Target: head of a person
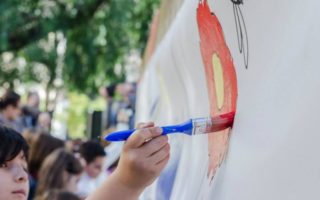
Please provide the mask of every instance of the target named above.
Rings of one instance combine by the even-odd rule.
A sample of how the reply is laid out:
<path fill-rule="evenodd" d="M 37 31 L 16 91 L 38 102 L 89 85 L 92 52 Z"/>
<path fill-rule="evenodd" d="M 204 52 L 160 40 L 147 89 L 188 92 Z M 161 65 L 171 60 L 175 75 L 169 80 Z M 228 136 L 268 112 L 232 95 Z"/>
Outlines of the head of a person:
<path fill-rule="evenodd" d="M 11 121 L 15 120 L 19 116 L 21 112 L 20 105 L 20 95 L 11 90 L 7 90 L 0 98 L 0 112 L 5 115 L 6 118 Z"/>
<path fill-rule="evenodd" d="M 50 128 L 51 124 L 51 117 L 50 113 L 46 112 L 43 112 L 39 114 L 38 119 L 38 124 L 39 128 L 44 129 L 42 130 L 47 130 L 47 132 Z"/>
<path fill-rule="evenodd" d="M 26 200 L 28 196 L 29 191 L 28 170 L 27 162 L 28 150 L 28 145 L 24 139 L 19 133 L 12 129 L 0 125 L 0 200 Z"/>
<path fill-rule="evenodd" d="M 83 158 L 85 162 L 85 168 L 84 166 L 85 171 L 90 177 L 95 178 L 101 173 L 103 166 L 104 161 L 106 154 L 103 148 L 100 144 L 99 142 L 93 141 L 87 141 L 80 146 L 79 151 L 81 158 Z"/>
<path fill-rule="evenodd" d="M 71 192 L 64 190 L 54 189 L 53 189 L 46 191 L 44 194 L 36 197 L 35 200 L 82 200 L 77 195 Z"/>
<path fill-rule="evenodd" d="M 83 168 L 80 162 L 72 153 L 68 151 L 63 148 L 60 148 L 51 153 L 44 161 L 40 169 L 39 173 L 37 190 L 36 194 L 42 196 L 48 189 L 60 189 L 68 191 L 74 193 L 77 189 L 77 184 L 80 178 Z"/>
<path fill-rule="evenodd" d="M 33 134 L 32 140 L 30 142 L 30 149 L 28 162 L 29 166 L 29 171 L 32 176 L 37 180 L 38 178 L 38 174 L 41 166 L 46 157 L 55 150 L 59 148 L 64 147 L 64 141 L 61 140 L 50 135 L 46 132 L 41 130 L 34 129 L 35 132 L 31 134 Z"/>
<path fill-rule="evenodd" d="M 39 108 L 40 100 L 39 96 L 37 92 L 34 92 L 30 91 L 29 93 L 28 91 L 27 100 L 27 105 L 34 108 Z"/>
<path fill-rule="evenodd" d="M 117 84 L 111 84 L 105 87 L 101 87 L 99 90 L 100 95 L 107 99 L 112 99 L 115 95 Z"/>
<path fill-rule="evenodd" d="M 133 84 L 132 83 L 124 82 L 123 83 L 119 83 L 117 86 L 117 88 L 116 88 L 118 93 L 122 96 L 124 97 L 128 96 L 131 92 L 133 92 L 135 88 Z"/>

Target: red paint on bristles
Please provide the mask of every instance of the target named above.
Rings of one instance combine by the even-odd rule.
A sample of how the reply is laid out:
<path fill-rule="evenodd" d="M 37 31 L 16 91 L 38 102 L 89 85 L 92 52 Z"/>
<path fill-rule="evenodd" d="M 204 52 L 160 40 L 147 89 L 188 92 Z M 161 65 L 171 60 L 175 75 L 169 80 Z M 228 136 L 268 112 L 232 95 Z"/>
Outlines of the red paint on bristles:
<path fill-rule="evenodd" d="M 230 112 L 225 114 L 224 114 L 213 117 L 212 118 L 212 126 L 210 128 L 207 132 L 214 132 L 223 130 L 227 128 L 232 128 L 234 120 L 235 112 Z"/>
<path fill-rule="evenodd" d="M 235 112 L 228 112 L 230 113 L 223 114 L 218 116 L 218 117 L 223 118 L 234 119 L 235 115 Z"/>

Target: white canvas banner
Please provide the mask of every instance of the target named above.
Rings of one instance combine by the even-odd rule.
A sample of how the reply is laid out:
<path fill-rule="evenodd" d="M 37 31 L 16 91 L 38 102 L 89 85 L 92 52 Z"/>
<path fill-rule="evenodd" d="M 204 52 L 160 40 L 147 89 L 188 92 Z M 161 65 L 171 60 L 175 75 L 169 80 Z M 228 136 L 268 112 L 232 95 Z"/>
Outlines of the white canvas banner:
<path fill-rule="evenodd" d="M 202 199 L 223 200 L 265 200 L 276 199 L 283 200 L 320 199 L 320 159 L 318 155 L 320 151 L 320 135 L 318 130 L 320 107 L 320 67 L 319 54 L 320 50 L 319 1 L 315 0 L 301 1 L 277 0 L 259 1 L 245 1 L 240 5 L 234 4 L 239 1 L 223 0 L 209 0 L 208 6 L 221 26 L 227 48 L 231 56 L 236 75 L 237 91 L 236 112 L 234 125 L 230 135 L 230 142 L 225 144 L 228 148 L 227 154 L 221 153 L 224 158 L 212 181 L 212 160 L 211 143 L 207 135 L 194 136 L 176 135 L 169 136 L 172 149 L 169 164 L 160 177 L 143 195 L 141 199 L 190 200 Z M 213 103 L 208 88 L 208 75 L 200 42 L 204 43 L 197 16 L 199 1 L 193 0 L 185 0 L 165 36 L 154 52 L 139 85 L 137 112 L 137 121 L 145 121 L 154 120 L 157 125 L 166 125 L 183 122 L 190 118 L 212 116 Z M 217 101 L 219 101 L 217 70 L 213 67 Z M 228 82 L 224 79 L 224 95 L 228 89 Z M 220 57 L 222 68 L 224 74 L 223 58 Z M 223 97 L 221 101 L 227 101 L 228 95 Z M 210 29 L 210 22 L 206 28 Z"/>

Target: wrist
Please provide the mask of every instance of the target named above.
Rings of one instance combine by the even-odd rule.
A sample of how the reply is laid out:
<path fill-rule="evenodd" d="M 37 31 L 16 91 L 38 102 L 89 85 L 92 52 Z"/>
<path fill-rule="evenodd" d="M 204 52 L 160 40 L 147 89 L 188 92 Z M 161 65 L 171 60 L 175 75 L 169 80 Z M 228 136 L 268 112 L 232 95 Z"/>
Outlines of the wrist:
<path fill-rule="evenodd" d="M 127 194 L 130 194 L 138 197 L 142 192 L 144 189 L 144 188 L 127 182 L 126 180 L 122 178 L 122 176 L 119 171 L 119 170 L 116 169 L 112 174 L 110 177 L 111 178 L 115 181 L 113 182 L 118 185 L 118 187 L 122 188 L 123 190 L 121 191 L 126 191 Z"/>

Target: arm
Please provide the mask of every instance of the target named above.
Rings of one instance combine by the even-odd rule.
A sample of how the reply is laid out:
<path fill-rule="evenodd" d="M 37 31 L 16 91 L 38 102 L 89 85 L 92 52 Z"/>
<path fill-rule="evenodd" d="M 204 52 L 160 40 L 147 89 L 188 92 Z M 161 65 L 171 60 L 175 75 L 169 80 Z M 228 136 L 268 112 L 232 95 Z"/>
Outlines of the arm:
<path fill-rule="evenodd" d="M 169 153 L 170 149 L 167 136 L 161 136 L 162 130 L 158 127 L 154 127 L 154 123 L 148 123 L 146 124 L 140 124 L 140 129 L 136 131 L 136 133 L 130 136 L 124 146 L 122 151 L 118 167 L 102 185 L 91 195 L 86 200 L 112 200 L 116 199 L 127 200 L 136 200 L 144 189 L 146 187 L 152 183 L 158 176 L 169 160 Z"/>

